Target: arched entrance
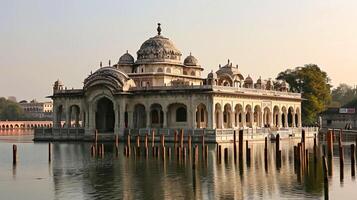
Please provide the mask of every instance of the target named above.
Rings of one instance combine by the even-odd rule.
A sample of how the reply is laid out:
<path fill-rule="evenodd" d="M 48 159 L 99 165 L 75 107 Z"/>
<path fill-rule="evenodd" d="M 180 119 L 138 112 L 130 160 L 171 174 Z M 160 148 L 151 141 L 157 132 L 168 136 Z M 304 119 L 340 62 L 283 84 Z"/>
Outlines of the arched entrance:
<path fill-rule="evenodd" d="M 99 132 L 114 132 L 114 128 L 115 118 L 113 103 L 112 101 L 105 97 L 104 97 L 97 101 L 96 114 L 95 120 L 96 128 Z"/>

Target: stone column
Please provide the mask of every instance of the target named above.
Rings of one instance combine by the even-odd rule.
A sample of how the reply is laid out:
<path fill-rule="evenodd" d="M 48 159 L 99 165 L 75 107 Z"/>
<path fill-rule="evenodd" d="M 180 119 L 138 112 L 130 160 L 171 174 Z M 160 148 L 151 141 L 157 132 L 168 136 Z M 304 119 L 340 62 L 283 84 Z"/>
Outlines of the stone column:
<path fill-rule="evenodd" d="M 259 125 L 260 127 L 264 127 L 264 115 L 265 117 L 264 112 L 260 112 L 259 117 L 260 118 L 259 121 Z"/>
<path fill-rule="evenodd" d="M 222 130 L 224 127 L 224 119 L 223 114 L 224 116 L 223 111 L 220 111 L 220 115 L 219 116 Z"/>
<path fill-rule="evenodd" d="M 230 121 L 231 126 L 229 127 L 234 128 L 235 126 L 235 112 L 233 111 L 231 111 L 230 116 L 231 120 Z"/>
<path fill-rule="evenodd" d="M 246 122 L 246 112 L 241 111 L 243 112 L 241 112 L 242 120 L 242 125 L 244 129 L 247 125 Z"/>
<path fill-rule="evenodd" d="M 71 127 L 71 116 L 70 118 L 71 111 L 70 107 L 69 107 L 65 109 L 66 115 L 66 127 L 69 128 Z"/>
<path fill-rule="evenodd" d="M 302 121 L 301 117 L 301 113 L 302 112 L 298 113 L 298 126 L 299 128 L 302 127 Z"/>
<path fill-rule="evenodd" d="M 253 129 L 254 119 L 254 112 L 250 112 L 250 120 L 251 126 Z"/>
<path fill-rule="evenodd" d="M 120 126 L 119 123 L 120 125 L 119 118 L 119 109 L 120 111 L 119 107 L 115 101 L 114 108 L 115 117 L 114 130 L 114 134 L 118 135 L 120 131 L 119 126 Z"/>
<path fill-rule="evenodd" d="M 163 106 L 162 110 L 163 108 L 162 112 L 163 110 L 163 128 L 167 128 L 167 106 Z"/>
<path fill-rule="evenodd" d="M 146 128 L 150 128 L 150 117 L 151 119 L 150 112 L 150 107 L 148 111 L 146 111 Z"/>
<path fill-rule="evenodd" d="M 125 110 L 126 112 L 125 107 L 125 100 L 123 99 L 124 100 L 120 101 L 119 106 L 119 128 L 123 130 L 125 127 Z"/>
<path fill-rule="evenodd" d="M 197 118 L 196 120 L 197 107 L 192 110 L 192 115 L 191 113 L 192 117 L 192 129 L 195 129 L 197 126 Z"/>
<path fill-rule="evenodd" d="M 280 128 L 282 127 L 282 114 L 284 113 L 280 112 L 278 114 L 278 118 L 277 127 Z"/>
<path fill-rule="evenodd" d="M 53 121 L 52 119 L 53 123 L 53 128 L 59 128 L 60 127 L 58 123 L 58 118 L 59 118 L 58 114 L 57 107 L 53 106 Z"/>
<path fill-rule="evenodd" d="M 295 120 L 295 113 L 292 113 L 292 127 L 296 127 Z"/>

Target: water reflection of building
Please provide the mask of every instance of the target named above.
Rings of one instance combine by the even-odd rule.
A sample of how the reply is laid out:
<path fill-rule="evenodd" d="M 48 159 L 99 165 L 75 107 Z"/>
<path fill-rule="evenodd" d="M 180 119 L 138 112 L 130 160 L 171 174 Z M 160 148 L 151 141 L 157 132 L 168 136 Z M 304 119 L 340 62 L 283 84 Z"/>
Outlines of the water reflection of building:
<path fill-rule="evenodd" d="M 278 171 L 276 165 L 274 144 L 269 144 L 268 172 L 264 167 L 264 161 L 263 144 L 251 144 L 252 154 L 252 162 L 248 168 L 246 161 L 234 163 L 231 151 L 233 145 L 227 145 L 231 156 L 228 163 L 223 161 L 218 165 L 214 146 L 210 147 L 208 163 L 205 167 L 201 161 L 201 154 L 198 167 L 194 171 L 188 156 L 186 162 L 179 162 L 174 154 L 164 162 L 159 158 L 134 157 L 132 154 L 129 158 L 120 155 L 117 159 L 112 157 L 112 144 L 107 144 L 104 158 L 91 158 L 89 150 L 89 144 L 76 144 L 54 143 L 53 148 L 53 160 L 52 169 L 54 185 L 57 197 L 64 197 L 85 195 L 89 199 L 93 198 L 148 199 L 255 199 L 259 198 L 270 199 L 290 198 L 299 195 L 305 195 L 311 198 L 320 198 L 322 191 L 321 160 L 316 169 L 311 161 L 309 174 L 302 175 L 300 181 L 294 171 L 293 145 L 297 142 L 284 141 L 281 146 L 282 154 L 282 166 Z M 311 150 L 313 142 L 309 141 L 306 146 Z M 123 148 L 121 143 L 119 149 Z"/>
<path fill-rule="evenodd" d="M 157 128 L 171 129 L 181 128 L 198 129 L 205 128 L 209 130 L 226 129 L 230 130 L 240 128 L 250 129 L 274 127 L 274 129 L 301 127 L 301 94 L 288 92 L 289 87 L 287 83 L 259 78 L 254 82 L 252 77 L 243 75 L 238 67 L 228 60 L 226 64 L 218 67 L 216 72 L 210 72 L 207 77 L 201 77 L 204 67 L 199 64 L 198 59 L 191 54 L 181 61 L 182 54 L 169 39 L 161 35 L 161 29 L 159 25 L 157 35 L 145 41 L 137 52 L 137 60 L 127 52 L 121 56 L 116 64 L 104 66 L 100 63 L 100 68 L 85 79 L 83 89 L 65 89 L 61 81 L 55 81 L 52 98 L 54 103 L 54 127 L 60 127 L 59 123 L 63 118 L 66 122 L 66 127 L 78 127 L 80 120 L 87 136 L 93 134 L 95 129 L 102 133 L 121 133 L 124 128 L 136 129 Z"/>

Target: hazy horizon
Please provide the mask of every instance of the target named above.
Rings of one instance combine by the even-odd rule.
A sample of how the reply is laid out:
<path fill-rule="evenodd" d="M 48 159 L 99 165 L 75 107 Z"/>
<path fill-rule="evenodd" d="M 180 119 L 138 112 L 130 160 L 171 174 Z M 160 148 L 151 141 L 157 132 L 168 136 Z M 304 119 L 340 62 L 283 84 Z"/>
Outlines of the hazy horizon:
<path fill-rule="evenodd" d="M 225 65 L 228 59 L 238 65 L 243 75 L 250 75 L 255 82 L 260 76 L 264 79 L 276 77 L 278 73 L 288 68 L 293 68 L 311 63 L 317 64 L 322 70 L 327 72 L 333 86 L 344 83 L 354 86 L 357 61 L 356 51 L 357 45 L 357 29 L 355 25 L 357 1 L 347 0 L 340 1 L 312 0 L 289 1 L 285 0 L 261 1 L 257 0 L 245 1 L 218 1 L 206 0 L 190 1 L 184 0 L 173 2 L 158 0 L 147 2 L 106 0 L 108 1 L 52 1 L 36 0 L 32 1 L 2 0 L 0 4 L 0 57 L 1 63 L 0 96 L 16 96 L 18 101 L 25 99 L 45 100 L 45 96 L 51 95 L 53 82 L 60 78 L 68 88 L 81 88 L 83 80 L 93 71 L 99 68 L 100 61 L 107 65 L 109 59 L 113 65 L 127 49 L 134 57 L 141 44 L 150 37 L 156 35 L 156 25 L 159 21 L 162 25 L 162 34 L 171 39 L 183 55 L 182 60 L 191 52 L 205 69 L 204 76 L 212 70 L 217 70 L 219 64 Z"/>

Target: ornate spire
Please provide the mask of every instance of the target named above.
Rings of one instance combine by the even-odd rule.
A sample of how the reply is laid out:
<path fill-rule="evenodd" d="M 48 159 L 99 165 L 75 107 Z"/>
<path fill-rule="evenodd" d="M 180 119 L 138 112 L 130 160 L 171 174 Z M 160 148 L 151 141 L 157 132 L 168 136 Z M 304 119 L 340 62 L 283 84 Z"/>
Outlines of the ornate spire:
<path fill-rule="evenodd" d="M 102 67 L 102 61 L 100 61 L 100 67 Z"/>
<path fill-rule="evenodd" d="M 158 25 L 157 29 L 158 35 L 161 35 L 161 29 L 160 25 L 162 24 L 158 23 L 157 25 Z"/>

